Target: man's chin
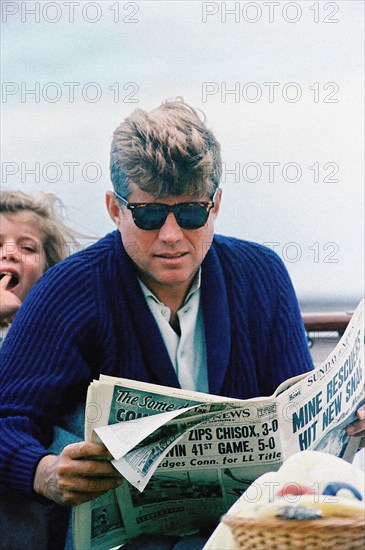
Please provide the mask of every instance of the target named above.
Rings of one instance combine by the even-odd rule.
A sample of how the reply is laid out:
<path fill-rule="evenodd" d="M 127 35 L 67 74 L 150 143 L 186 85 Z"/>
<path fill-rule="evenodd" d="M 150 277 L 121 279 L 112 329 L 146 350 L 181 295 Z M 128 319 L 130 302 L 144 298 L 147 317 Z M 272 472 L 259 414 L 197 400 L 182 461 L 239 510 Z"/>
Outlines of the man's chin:
<path fill-rule="evenodd" d="M 187 284 L 190 284 L 190 280 L 186 279 L 188 278 L 175 277 L 169 276 L 171 277 L 166 277 L 158 279 L 157 282 L 162 286 L 170 287 L 173 288 L 183 286 Z"/>
<path fill-rule="evenodd" d="M 181 270 L 172 270 L 154 277 L 154 281 L 160 286 L 164 287 L 175 288 L 189 286 L 194 276 L 192 273 Z"/>

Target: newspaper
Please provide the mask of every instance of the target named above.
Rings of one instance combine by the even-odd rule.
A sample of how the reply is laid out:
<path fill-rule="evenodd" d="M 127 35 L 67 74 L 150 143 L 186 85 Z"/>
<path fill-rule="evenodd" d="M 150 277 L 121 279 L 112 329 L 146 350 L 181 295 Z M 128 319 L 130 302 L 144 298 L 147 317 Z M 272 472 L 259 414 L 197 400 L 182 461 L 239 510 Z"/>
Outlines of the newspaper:
<path fill-rule="evenodd" d="M 344 427 L 355 419 L 356 411 L 365 400 L 364 375 L 364 299 L 359 305 L 341 339 L 326 361 L 313 371 L 290 379 L 281 384 L 272 396 L 241 400 L 172 388 L 101 375 L 99 381 L 93 381 L 89 388 L 86 407 L 85 440 L 103 441 L 114 458 L 113 463 L 124 478 L 123 486 L 74 509 L 75 549 L 103 550 L 122 544 L 142 534 L 189 534 L 218 523 L 220 517 L 257 477 L 268 471 L 277 470 L 285 459 L 296 452 L 308 449 L 320 450 L 352 461 L 358 445 L 358 438 L 348 436 Z"/>

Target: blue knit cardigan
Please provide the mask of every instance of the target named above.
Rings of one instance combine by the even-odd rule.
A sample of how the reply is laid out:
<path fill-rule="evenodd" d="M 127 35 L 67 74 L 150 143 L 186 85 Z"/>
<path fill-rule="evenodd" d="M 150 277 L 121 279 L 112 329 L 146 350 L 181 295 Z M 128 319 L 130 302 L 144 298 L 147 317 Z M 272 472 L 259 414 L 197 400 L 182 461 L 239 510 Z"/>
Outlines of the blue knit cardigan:
<path fill-rule="evenodd" d="M 0 423 L 0 490 L 13 489 L 31 495 L 35 468 L 53 439 L 53 427 L 84 400 L 89 382 L 101 373 L 176 387 L 180 386 L 156 323 L 147 305 L 137 280 L 133 264 L 123 248 L 119 232 L 115 231 L 98 242 L 47 271 L 28 295 L 0 351 L 1 386 Z M 285 267 L 277 255 L 265 247 L 237 239 L 217 236 L 202 265 L 201 297 L 204 317 L 209 385 L 210 393 L 241 398 L 271 395 L 282 380 L 313 368 L 295 294 Z"/>

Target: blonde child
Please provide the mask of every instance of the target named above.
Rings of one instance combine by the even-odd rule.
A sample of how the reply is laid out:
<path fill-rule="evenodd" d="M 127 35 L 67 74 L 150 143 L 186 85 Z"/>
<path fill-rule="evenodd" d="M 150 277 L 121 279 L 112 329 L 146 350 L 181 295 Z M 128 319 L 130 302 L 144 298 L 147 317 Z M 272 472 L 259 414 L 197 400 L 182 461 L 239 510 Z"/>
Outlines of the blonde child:
<path fill-rule="evenodd" d="M 63 204 L 56 196 L 50 193 L 42 193 L 34 197 L 19 191 L 1 191 L 0 196 L 0 347 L 9 329 L 11 322 L 31 288 L 38 280 L 46 270 L 68 256 L 69 244 L 76 244 L 76 233 L 63 222 Z"/>

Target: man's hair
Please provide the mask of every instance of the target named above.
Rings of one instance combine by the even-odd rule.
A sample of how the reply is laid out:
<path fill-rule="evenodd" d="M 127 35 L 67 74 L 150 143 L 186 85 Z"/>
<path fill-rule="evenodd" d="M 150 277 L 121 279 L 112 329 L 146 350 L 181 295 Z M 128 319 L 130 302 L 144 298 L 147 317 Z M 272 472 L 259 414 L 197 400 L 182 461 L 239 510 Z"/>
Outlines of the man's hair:
<path fill-rule="evenodd" d="M 46 268 L 51 267 L 69 255 L 67 244 L 76 243 L 76 233 L 63 222 L 64 208 L 62 201 L 52 193 L 41 193 L 36 196 L 32 196 L 19 191 L 0 191 L 0 214 L 9 215 L 24 211 L 29 211 L 36 215 L 39 223 L 39 228 L 43 236 L 43 246 L 45 254 Z"/>
<path fill-rule="evenodd" d="M 198 198 L 208 195 L 212 196 L 219 185 L 222 170 L 221 165 L 220 145 L 211 131 L 205 125 L 193 108 L 181 100 L 163 102 L 160 106 L 149 112 L 138 109 L 115 129 L 111 149 L 111 160 L 110 164 L 111 178 L 115 191 L 127 198 L 130 192 L 129 182 L 133 182 L 142 190 L 159 198 L 170 196 L 177 196 L 187 193 Z"/>

